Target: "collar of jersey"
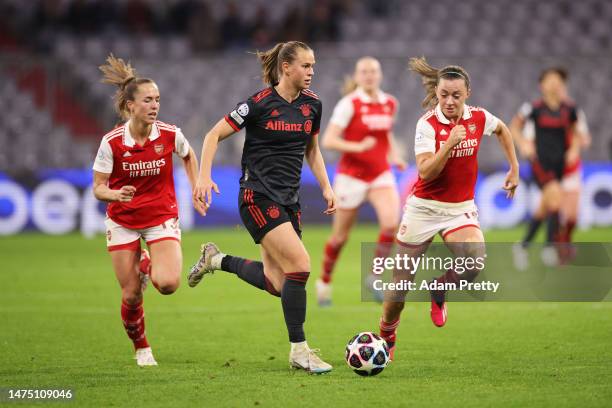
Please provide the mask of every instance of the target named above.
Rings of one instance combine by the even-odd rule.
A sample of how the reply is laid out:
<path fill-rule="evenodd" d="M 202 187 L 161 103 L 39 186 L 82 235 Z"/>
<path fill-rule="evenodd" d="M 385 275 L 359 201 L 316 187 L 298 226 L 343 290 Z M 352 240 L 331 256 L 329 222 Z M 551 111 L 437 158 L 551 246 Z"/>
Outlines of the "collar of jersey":
<path fill-rule="evenodd" d="M 437 104 L 435 109 L 435 113 L 438 121 L 443 124 L 449 124 L 451 123 L 449 119 L 447 119 L 443 113 L 439 104 Z M 464 105 L 464 110 L 462 118 L 463 120 L 467 120 L 471 118 L 472 117 L 471 113 L 470 106 L 466 105 Z"/>
<path fill-rule="evenodd" d="M 129 126 L 131 120 L 129 120 L 124 124 L 123 144 L 126 146 L 131 147 L 135 146 L 136 143 L 130 133 Z M 150 141 L 156 140 L 159 136 L 159 131 L 155 122 L 151 129 L 148 139 Z"/>
<path fill-rule="evenodd" d="M 372 98 L 361 88 L 358 87 L 355 91 L 355 92 L 357 96 L 362 102 L 367 103 L 372 103 L 374 102 Z M 387 96 L 383 91 L 379 90 L 378 89 L 377 96 L 377 103 L 384 104 L 387 102 Z"/>

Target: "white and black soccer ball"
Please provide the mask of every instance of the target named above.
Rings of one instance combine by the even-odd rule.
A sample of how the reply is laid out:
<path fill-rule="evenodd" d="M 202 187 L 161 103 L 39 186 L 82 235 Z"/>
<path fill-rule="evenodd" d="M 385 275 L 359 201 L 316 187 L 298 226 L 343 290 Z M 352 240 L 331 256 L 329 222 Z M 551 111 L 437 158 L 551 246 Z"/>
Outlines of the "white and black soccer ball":
<path fill-rule="evenodd" d="M 378 335 L 371 332 L 361 332 L 352 338 L 348 343 L 346 347 L 345 359 L 350 368 L 357 374 L 363 376 L 373 376 L 379 374 L 389 364 L 389 349 L 386 341 Z"/>

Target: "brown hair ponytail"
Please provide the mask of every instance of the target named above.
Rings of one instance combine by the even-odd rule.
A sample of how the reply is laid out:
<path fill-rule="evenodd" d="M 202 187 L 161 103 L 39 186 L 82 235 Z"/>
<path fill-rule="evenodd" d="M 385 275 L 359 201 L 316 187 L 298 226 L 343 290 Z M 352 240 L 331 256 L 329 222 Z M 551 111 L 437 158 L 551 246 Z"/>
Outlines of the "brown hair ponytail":
<path fill-rule="evenodd" d="M 467 71 L 460 66 L 452 65 L 447 66 L 441 69 L 436 69 L 429 64 L 423 56 L 419 58 L 411 58 L 409 61 L 409 70 L 418 73 L 422 78 L 423 85 L 426 91 L 426 95 L 422 102 L 422 108 L 432 108 L 436 106 L 438 102 L 436 95 L 436 88 L 441 78 L 456 79 L 464 79 L 468 91 L 470 88 L 470 80 Z"/>
<path fill-rule="evenodd" d="M 258 51 L 256 54 L 260 61 L 262 66 L 262 76 L 264 83 L 273 86 L 277 85 L 280 81 L 281 65 L 284 62 L 292 63 L 296 59 L 298 47 L 305 50 L 311 50 L 311 48 L 305 43 L 297 41 L 290 41 L 283 43 L 278 43 L 270 50 L 263 52 Z"/>
<path fill-rule="evenodd" d="M 114 101 L 115 109 L 122 119 L 126 120 L 129 119 L 130 113 L 127 108 L 127 102 L 134 99 L 134 95 L 140 84 L 147 83 L 153 83 L 153 80 L 146 78 L 139 78 L 136 71 L 128 61 L 127 65 L 122 58 L 117 58 L 111 53 L 106 60 L 106 64 L 99 67 L 103 74 L 101 82 L 117 86 L 118 88 L 114 96 Z"/>

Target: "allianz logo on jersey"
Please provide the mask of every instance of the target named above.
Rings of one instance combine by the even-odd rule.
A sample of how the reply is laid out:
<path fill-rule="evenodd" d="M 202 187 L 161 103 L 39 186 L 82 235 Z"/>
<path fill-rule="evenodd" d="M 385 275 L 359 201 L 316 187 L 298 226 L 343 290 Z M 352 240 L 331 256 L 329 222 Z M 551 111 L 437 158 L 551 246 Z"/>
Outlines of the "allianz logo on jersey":
<path fill-rule="evenodd" d="M 363 114 L 362 117 L 362 122 L 371 130 L 387 130 L 391 128 L 393 120 L 390 114 Z"/>
<path fill-rule="evenodd" d="M 475 153 L 475 149 L 478 145 L 478 139 L 473 138 L 471 139 L 466 139 L 461 142 L 454 147 L 450 154 L 450 158 L 457 157 L 464 157 L 471 156 Z M 440 148 L 444 147 L 445 141 L 440 141 Z"/>
<path fill-rule="evenodd" d="M 139 177 L 152 176 L 159 175 L 162 167 L 164 167 L 166 164 L 165 157 L 158 160 L 144 161 L 139 161 L 134 163 L 122 162 L 122 169 L 125 171 L 129 171 L 129 177 Z"/>
<path fill-rule="evenodd" d="M 280 131 L 301 132 L 303 131 L 309 134 L 312 128 L 312 120 L 307 120 L 304 124 L 300 123 L 289 123 L 282 120 L 269 120 L 266 124 L 265 129 L 269 130 Z"/>

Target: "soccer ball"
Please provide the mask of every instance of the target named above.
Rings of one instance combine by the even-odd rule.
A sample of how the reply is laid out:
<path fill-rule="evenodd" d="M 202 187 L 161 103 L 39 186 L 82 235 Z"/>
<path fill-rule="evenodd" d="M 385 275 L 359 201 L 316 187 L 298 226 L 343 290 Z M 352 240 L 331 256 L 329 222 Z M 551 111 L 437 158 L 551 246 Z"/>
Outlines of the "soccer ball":
<path fill-rule="evenodd" d="M 348 365 L 356 374 L 363 376 L 373 376 L 378 374 L 389 364 L 389 349 L 386 341 L 376 334 L 369 332 L 361 332 L 352 338 L 347 344 L 345 358 Z"/>

